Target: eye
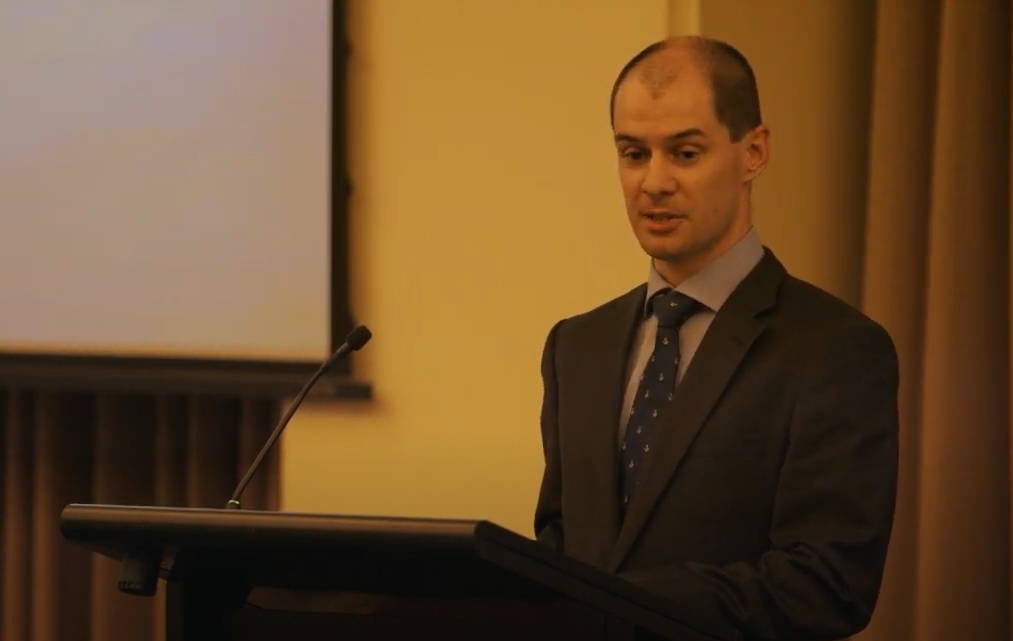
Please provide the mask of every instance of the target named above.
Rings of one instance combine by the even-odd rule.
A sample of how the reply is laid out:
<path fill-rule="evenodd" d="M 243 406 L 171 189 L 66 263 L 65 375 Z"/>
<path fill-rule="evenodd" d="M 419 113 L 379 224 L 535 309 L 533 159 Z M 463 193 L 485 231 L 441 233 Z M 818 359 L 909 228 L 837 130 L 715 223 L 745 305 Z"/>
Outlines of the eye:
<path fill-rule="evenodd" d="M 622 157 L 627 160 L 636 161 L 642 160 L 647 157 L 647 153 L 643 150 L 638 148 L 626 148 L 620 152 Z"/>
<path fill-rule="evenodd" d="M 677 151 L 675 155 L 680 162 L 694 162 L 699 158 L 700 154 L 699 150 L 685 149 Z"/>

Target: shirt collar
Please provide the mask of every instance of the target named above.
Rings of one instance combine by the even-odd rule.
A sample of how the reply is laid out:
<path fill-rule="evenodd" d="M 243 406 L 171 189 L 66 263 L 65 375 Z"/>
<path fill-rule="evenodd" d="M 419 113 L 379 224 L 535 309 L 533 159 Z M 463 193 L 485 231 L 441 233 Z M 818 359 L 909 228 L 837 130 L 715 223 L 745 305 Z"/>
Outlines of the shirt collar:
<path fill-rule="evenodd" d="M 734 290 L 763 257 L 764 249 L 754 227 L 747 234 L 727 251 L 673 289 L 694 299 L 716 313 L 730 296 Z M 672 287 L 656 269 L 652 260 L 649 272 L 643 317 L 649 317 L 651 313 L 650 300 L 657 294 Z"/>

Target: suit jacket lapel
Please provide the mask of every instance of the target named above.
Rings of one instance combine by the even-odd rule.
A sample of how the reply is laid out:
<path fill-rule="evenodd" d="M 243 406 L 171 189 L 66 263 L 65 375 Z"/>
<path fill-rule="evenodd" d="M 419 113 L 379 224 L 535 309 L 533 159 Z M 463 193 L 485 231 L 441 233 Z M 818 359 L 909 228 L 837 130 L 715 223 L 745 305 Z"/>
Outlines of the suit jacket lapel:
<path fill-rule="evenodd" d="M 681 382 L 677 387 L 673 401 L 658 418 L 666 427 L 659 437 L 656 456 L 644 471 L 640 486 L 630 498 L 626 516 L 609 562 L 609 571 L 616 571 L 631 548 L 684 456 L 755 340 L 761 335 L 766 326 L 756 316 L 774 305 L 777 289 L 784 275 L 784 269 L 768 250 L 763 259 L 743 281 L 714 318 Z"/>
<path fill-rule="evenodd" d="M 590 500 L 583 520 L 587 524 L 581 537 L 594 536 L 595 542 L 588 547 L 598 550 L 594 557 L 581 559 L 603 568 L 607 564 L 618 534 L 618 429 L 624 395 L 629 354 L 643 310 L 646 287 L 642 285 L 618 300 L 591 330 L 593 334 L 588 342 L 593 348 L 582 350 L 578 371 L 582 372 L 580 387 L 586 391 L 586 396 L 577 409 L 577 419 L 573 424 L 584 433 L 577 439 L 586 449 L 583 456 L 572 457 L 568 472 L 577 487 L 586 488 Z"/>

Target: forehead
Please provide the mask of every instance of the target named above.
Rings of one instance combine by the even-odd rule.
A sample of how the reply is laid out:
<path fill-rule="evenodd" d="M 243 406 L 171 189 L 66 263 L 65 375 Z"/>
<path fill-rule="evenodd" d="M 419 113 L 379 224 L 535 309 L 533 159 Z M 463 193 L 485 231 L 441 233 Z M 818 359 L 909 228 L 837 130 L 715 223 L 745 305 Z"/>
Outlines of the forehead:
<path fill-rule="evenodd" d="M 651 66 L 637 70 L 622 82 L 615 96 L 614 113 L 614 129 L 619 133 L 645 137 L 656 135 L 665 136 L 685 129 L 698 128 L 709 134 L 717 133 L 722 127 L 714 112 L 712 92 L 709 79 L 692 66 Z"/>

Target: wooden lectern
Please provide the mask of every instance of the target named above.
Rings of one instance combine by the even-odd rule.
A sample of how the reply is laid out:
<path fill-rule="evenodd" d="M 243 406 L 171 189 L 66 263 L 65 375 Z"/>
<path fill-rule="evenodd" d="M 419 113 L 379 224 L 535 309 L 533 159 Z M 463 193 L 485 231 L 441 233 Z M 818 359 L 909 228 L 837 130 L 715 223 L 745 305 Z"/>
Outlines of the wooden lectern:
<path fill-rule="evenodd" d="M 62 512 L 61 533 L 70 541 L 123 563 L 119 589 L 139 596 L 154 596 L 159 578 L 165 579 L 167 641 L 256 641 L 273 639 L 372 641 L 417 639 L 486 641 L 515 640 L 630 641 L 643 638 L 700 641 L 740 639 L 735 630 L 718 622 L 693 621 L 692 613 L 678 612 L 675 606 L 616 577 L 551 551 L 538 543 L 486 521 L 362 517 L 254 511 L 71 504 Z"/>

